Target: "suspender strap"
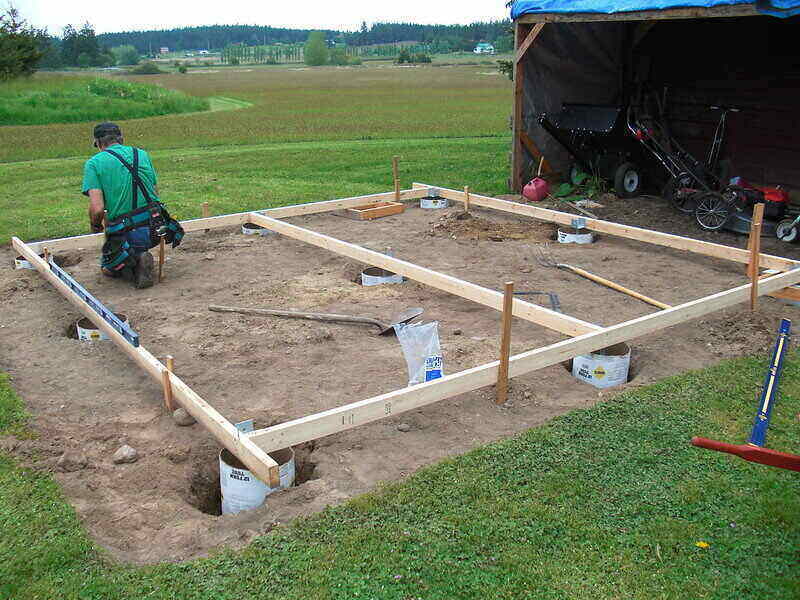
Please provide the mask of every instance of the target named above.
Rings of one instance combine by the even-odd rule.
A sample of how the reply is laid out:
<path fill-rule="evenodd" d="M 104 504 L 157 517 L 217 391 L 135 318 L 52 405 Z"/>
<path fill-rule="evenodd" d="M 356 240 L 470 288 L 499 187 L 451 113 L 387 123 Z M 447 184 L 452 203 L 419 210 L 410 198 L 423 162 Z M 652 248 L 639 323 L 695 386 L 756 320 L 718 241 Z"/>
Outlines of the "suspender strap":
<path fill-rule="evenodd" d="M 137 209 L 138 201 L 138 192 L 141 192 L 147 204 L 151 204 L 152 200 L 140 177 L 138 170 L 139 160 L 137 148 L 133 148 L 133 165 L 129 164 L 120 154 L 108 148 L 103 150 L 118 159 L 130 173 L 132 178 L 131 213 Z"/>

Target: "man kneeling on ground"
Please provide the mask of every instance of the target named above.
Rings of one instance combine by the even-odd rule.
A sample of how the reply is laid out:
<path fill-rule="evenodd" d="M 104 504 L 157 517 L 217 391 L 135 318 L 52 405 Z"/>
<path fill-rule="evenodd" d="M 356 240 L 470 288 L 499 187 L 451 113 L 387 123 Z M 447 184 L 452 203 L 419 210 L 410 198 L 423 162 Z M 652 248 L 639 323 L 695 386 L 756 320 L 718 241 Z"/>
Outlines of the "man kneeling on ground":
<path fill-rule="evenodd" d="M 105 232 L 106 238 L 102 251 L 101 270 L 105 275 L 130 281 L 137 288 L 152 287 L 154 259 L 148 250 L 158 245 L 162 239 L 176 247 L 180 242 L 184 233 L 179 223 L 171 218 L 158 197 L 157 176 L 146 151 L 123 144 L 122 132 L 115 123 L 102 123 L 94 127 L 94 146 L 100 150 L 85 163 L 82 190 L 89 199 L 89 216 L 92 233 Z"/>

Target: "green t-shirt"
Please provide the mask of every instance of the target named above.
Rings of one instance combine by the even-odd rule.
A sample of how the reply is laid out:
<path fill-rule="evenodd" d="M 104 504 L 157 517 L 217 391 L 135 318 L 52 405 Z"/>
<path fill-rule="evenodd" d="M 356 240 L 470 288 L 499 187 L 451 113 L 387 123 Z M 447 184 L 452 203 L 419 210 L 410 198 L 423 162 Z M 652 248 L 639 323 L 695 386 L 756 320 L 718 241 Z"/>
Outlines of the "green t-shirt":
<path fill-rule="evenodd" d="M 115 219 L 119 216 L 132 210 L 131 202 L 132 198 L 132 175 L 118 159 L 107 152 L 101 151 L 85 162 L 82 188 L 83 194 L 88 195 L 89 189 L 99 189 L 103 192 L 105 207 L 109 220 Z M 155 190 L 158 178 L 146 151 L 138 149 L 138 173 L 152 200 L 158 200 Z M 133 147 L 116 144 L 109 147 L 116 153 L 133 166 Z M 138 208 L 146 205 L 146 201 L 139 189 L 137 196 L 137 206 L 132 208 Z"/>

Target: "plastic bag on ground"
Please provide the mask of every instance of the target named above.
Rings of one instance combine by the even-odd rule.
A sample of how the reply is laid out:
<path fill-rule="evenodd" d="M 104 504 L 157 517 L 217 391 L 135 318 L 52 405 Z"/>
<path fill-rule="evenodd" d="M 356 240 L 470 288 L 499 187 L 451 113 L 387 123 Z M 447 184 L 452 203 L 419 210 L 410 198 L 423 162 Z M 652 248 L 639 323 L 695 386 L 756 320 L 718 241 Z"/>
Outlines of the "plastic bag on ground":
<path fill-rule="evenodd" d="M 409 378 L 409 386 L 440 378 L 443 376 L 443 361 L 438 332 L 438 322 L 410 324 L 396 324 L 394 328 L 408 366 Z"/>

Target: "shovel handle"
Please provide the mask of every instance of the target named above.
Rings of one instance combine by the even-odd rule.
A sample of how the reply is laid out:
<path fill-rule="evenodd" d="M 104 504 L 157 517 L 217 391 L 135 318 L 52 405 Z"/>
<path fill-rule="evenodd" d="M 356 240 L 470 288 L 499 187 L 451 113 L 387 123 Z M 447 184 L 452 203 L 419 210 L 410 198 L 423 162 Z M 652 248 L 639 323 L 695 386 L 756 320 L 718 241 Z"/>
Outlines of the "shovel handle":
<path fill-rule="evenodd" d="M 208 309 L 213 312 L 234 313 L 261 316 L 271 316 L 329 322 L 343 322 L 358 323 L 374 325 L 382 329 L 386 326 L 378 320 L 366 317 L 328 313 L 318 313 L 294 311 L 286 311 L 270 309 L 243 308 L 212 305 Z"/>
<path fill-rule="evenodd" d="M 639 293 L 607 279 L 584 270 L 580 268 L 564 264 L 560 264 L 557 266 L 571 271 L 580 276 L 593 281 L 611 289 L 618 291 L 664 310 L 672 307 L 669 305 Z"/>
<path fill-rule="evenodd" d="M 800 455 L 796 455 L 777 451 L 749 444 L 735 445 L 695 436 L 691 441 L 694 446 L 735 455 L 747 461 L 794 471 L 800 471 Z"/>

